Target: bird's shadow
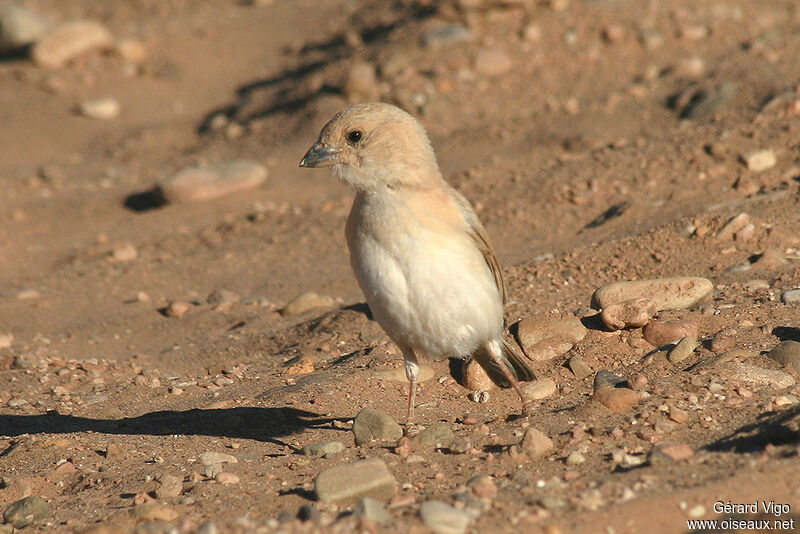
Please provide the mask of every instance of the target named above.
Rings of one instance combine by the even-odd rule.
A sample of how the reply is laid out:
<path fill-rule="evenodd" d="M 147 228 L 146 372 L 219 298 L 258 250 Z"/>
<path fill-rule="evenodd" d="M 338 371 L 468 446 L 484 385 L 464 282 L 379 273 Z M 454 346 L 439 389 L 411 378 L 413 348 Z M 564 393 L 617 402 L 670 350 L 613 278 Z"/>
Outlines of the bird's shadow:
<path fill-rule="evenodd" d="M 278 439 L 311 428 L 338 429 L 331 424 L 336 420 L 313 412 L 287 407 L 276 408 L 266 407 L 240 407 L 225 409 L 194 409 L 183 411 L 158 411 L 120 419 L 98 419 L 57 414 L 19 415 L 0 415 L 0 435 L 11 437 L 27 434 L 60 434 L 90 431 L 96 433 L 115 435 L 149 435 L 153 436 L 174 435 L 200 435 L 241 439 L 250 439 L 287 445 Z"/>

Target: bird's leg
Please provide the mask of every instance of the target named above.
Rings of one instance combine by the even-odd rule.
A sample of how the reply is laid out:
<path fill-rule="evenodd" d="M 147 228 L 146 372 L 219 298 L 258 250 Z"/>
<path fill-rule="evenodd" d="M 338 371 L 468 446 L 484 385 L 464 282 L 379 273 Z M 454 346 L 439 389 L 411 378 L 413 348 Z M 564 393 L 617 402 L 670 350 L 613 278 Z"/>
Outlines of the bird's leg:
<path fill-rule="evenodd" d="M 491 360 L 496 363 L 519 397 L 523 406 L 523 416 L 532 413 L 532 407 L 529 401 L 520 388 L 519 382 L 509 370 L 505 364 L 502 351 L 502 347 L 498 341 L 494 340 L 486 343 L 486 350 Z"/>
<path fill-rule="evenodd" d="M 408 404 L 406 424 L 406 434 L 413 428 L 414 414 L 414 407 L 416 392 L 417 381 L 419 374 L 419 367 L 416 356 L 412 350 L 408 349 L 404 349 L 403 354 L 405 365 L 406 375 L 409 382 Z"/>

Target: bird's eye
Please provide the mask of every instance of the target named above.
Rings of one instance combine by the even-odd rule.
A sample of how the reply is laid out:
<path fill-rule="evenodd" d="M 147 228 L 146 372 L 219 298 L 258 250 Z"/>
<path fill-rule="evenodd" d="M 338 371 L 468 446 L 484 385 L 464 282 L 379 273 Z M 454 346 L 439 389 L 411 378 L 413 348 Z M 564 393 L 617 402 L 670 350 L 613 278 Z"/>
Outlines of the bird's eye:
<path fill-rule="evenodd" d="M 363 133 L 359 130 L 352 130 L 354 131 L 350 131 L 347 135 L 347 138 L 350 143 L 354 145 L 358 143 L 362 138 L 363 137 Z"/>

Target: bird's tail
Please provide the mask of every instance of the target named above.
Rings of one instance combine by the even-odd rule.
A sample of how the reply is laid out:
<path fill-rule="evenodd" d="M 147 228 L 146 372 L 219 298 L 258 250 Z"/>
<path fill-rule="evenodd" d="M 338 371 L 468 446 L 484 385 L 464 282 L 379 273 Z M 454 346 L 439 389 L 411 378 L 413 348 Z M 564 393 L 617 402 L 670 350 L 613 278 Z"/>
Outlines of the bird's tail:
<path fill-rule="evenodd" d="M 520 381 L 530 381 L 535 379 L 535 373 L 527 359 L 523 356 L 510 344 L 505 340 L 503 340 L 502 347 L 502 362 L 505 366 L 516 379 Z M 472 356 L 481 366 L 495 383 L 501 387 L 506 388 L 511 387 L 511 384 L 498 366 L 490 356 L 486 348 L 481 346 Z"/>

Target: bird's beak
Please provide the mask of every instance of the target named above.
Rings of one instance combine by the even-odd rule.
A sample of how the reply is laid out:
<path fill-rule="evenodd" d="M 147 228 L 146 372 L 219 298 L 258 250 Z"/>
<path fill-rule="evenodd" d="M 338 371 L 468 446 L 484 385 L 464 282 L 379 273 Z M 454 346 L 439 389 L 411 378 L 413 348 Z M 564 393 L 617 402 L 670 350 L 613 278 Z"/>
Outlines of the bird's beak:
<path fill-rule="evenodd" d="M 338 151 L 331 147 L 318 142 L 317 142 L 307 152 L 302 159 L 299 166 L 302 167 L 321 167 L 330 166 L 338 162 Z"/>

